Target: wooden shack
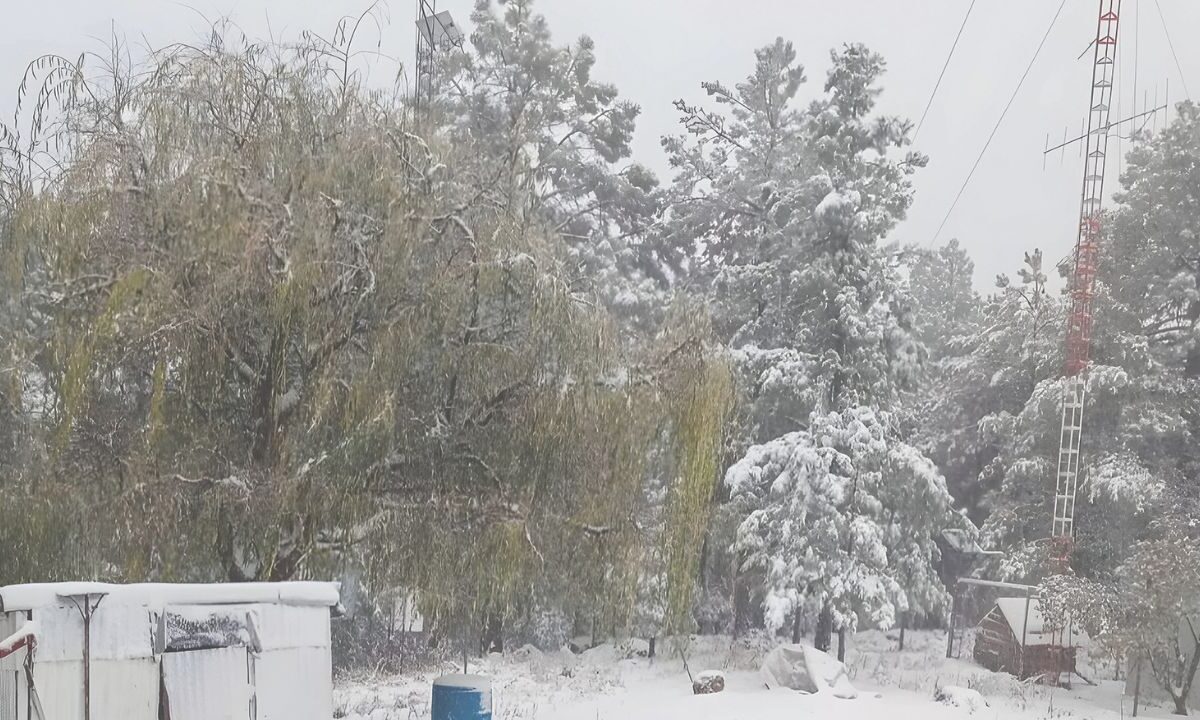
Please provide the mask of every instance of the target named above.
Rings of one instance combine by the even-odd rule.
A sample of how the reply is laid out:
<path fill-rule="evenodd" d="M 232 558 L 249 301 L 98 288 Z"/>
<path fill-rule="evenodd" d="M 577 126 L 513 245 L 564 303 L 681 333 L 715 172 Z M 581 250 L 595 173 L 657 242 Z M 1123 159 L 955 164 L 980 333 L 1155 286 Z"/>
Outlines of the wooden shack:
<path fill-rule="evenodd" d="M 1085 639 L 1081 634 L 1070 630 L 1054 631 L 1046 629 L 1039 602 L 1036 598 L 1008 597 L 998 599 L 993 607 L 977 625 L 973 653 L 976 662 L 994 671 L 1011 673 L 1022 679 L 1040 676 L 1057 685 L 1061 677 L 1076 673 L 1077 651 Z"/>

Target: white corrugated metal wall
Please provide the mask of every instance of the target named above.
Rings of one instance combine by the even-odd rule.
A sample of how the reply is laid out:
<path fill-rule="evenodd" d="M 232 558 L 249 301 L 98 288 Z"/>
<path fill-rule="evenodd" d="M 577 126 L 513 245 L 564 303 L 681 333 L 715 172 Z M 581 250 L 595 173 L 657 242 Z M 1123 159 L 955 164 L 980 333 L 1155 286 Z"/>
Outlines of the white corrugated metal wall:
<path fill-rule="evenodd" d="M 4 665 L 0 665 L 0 720 L 21 720 L 17 714 L 18 702 L 16 695 L 16 689 L 20 671 L 12 666 L 10 659 L 15 656 L 11 656 L 0 661 Z M 8 614 L 0 613 L 0 639 L 9 637 L 16 629 L 15 619 Z M 17 653 L 19 657 L 25 653 Z"/>
<path fill-rule="evenodd" d="M 253 689 L 248 682 L 249 658 L 245 648 L 221 648 L 217 649 L 168 653 L 163 656 L 162 665 L 163 680 L 169 703 L 171 720 L 252 720 L 250 712 Z"/>
<path fill-rule="evenodd" d="M 158 662 L 154 656 L 151 641 L 152 620 L 146 608 L 117 605 L 105 606 L 102 600 L 91 622 L 91 647 L 90 700 L 92 720 L 157 720 L 159 679 Z M 84 716 L 83 667 L 84 624 L 79 609 L 69 603 L 37 611 L 39 629 L 34 667 L 34 683 L 47 720 L 81 720 Z"/>
<path fill-rule="evenodd" d="M 332 715 L 332 686 L 328 608 L 273 605 L 222 606 L 221 611 L 249 616 L 263 647 L 251 657 L 246 647 L 154 654 L 155 615 L 144 608 L 101 604 L 92 620 L 91 720 L 157 720 L 160 679 L 166 680 L 174 720 L 328 720 Z M 34 666 L 34 683 L 48 720 L 83 720 L 83 624 L 78 609 L 69 605 L 38 610 L 39 634 Z M 0 720 L 29 720 L 24 713 L 28 704 L 22 652 L 0 661 Z M 21 616 L 17 621 L 0 613 L 0 630 L 24 622 L 24 613 L 12 613 Z M 13 692 L 20 712 L 15 715 L 6 708 Z"/>
<path fill-rule="evenodd" d="M 0 720 L 27 720 L 28 702 L 27 684 L 24 667 L 27 656 L 26 650 L 21 650 L 0 660 Z M 15 612 L 11 613 L 0 613 L 0 639 L 6 638 L 15 632 L 24 624 L 28 617 L 26 612 Z"/>
<path fill-rule="evenodd" d="M 257 720 L 324 720 L 333 716 L 330 701 L 332 694 L 332 685 L 329 652 L 318 648 L 297 648 L 284 650 L 267 651 L 254 660 L 257 690 Z"/>
<path fill-rule="evenodd" d="M 253 617 L 263 644 L 262 652 L 255 660 L 255 674 L 257 690 L 257 720 L 325 720 L 332 717 L 332 680 L 329 615 L 327 608 L 279 606 L 261 606 Z"/>

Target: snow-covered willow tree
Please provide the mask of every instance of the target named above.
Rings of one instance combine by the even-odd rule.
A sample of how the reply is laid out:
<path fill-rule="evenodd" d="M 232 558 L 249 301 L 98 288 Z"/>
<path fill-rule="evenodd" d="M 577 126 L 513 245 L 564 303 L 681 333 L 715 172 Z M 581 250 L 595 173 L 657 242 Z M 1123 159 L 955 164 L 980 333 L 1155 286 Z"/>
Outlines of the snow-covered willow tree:
<path fill-rule="evenodd" d="M 693 254 L 686 275 L 689 290 L 709 296 L 719 336 L 727 342 L 742 379 L 746 425 L 733 443 L 746 456 L 726 475 L 736 511 L 746 512 L 734 550 L 747 577 L 760 577 L 770 627 L 819 614 L 818 646 L 829 647 L 829 630 L 853 628 L 859 621 L 886 625 L 919 594 L 933 606 L 938 595 L 916 589 L 931 575 L 932 533 L 953 522 L 943 486 L 933 512 L 943 514 L 900 539 L 898 525 L 872 526 L 888 484 L 916 474 L 935 485 L 942 481 L 926 460 L 892 465 L 881 418 L 917 370 L 924 352 L 911 333 L 909 300 L 897 269 L 880 243 L 912 203 L 910 175 L 926 158 L 906 150 L 909 122 L 873 112 L 885 62 L 860 44 L 834 51 L 822 94 L 806 106 L 799 100 L 805 77 L 792 45 L 781 39 L 757 51 L 754 73 L 732 88 L 716 81 L 702 84 L 715 106 L 676 102 L 688 134 L 663 140 L 676 174 L 666 232 L 671 242 Z M 893 566 L 893 551 L 912 561 L 904 572 Z M 899 548 L 912 539 L 921 550 Z"/>
<path fill-rule="evenodd" d="M 588 248 L 618 236 L 645 197 L 636 171 L 613 166 L 626 152 L 634 110 L 615 101 L 615 90 L 589 80 L 590 45 L 571 52 L 552 46 L 544 23 L 522 2 L 507 4 L 503 21 L 480 6 L 474 49 L 441 61 L 460 64 L 443 106 L 419 118 L 399 95 L 369 89 L 354 69 L 352 20 L 328 41 L 312 34 L 296 45 L 248 45 L 215 31 L 207 43 L 172 45 L 131 68 L 123 61 L 94 74 L 67 58 L 44 58 L 29 81 L 32 128 L 3 159 L 2 235 L 5 278 L 3 398 L 15 418 L 0 466 L 6 498 L 25 507 L 20 524 L 4 524 L 0 582 L 82 576 L 122 579 L 281 579 L 334 575 L 349 564 L 374 588 L 414 590 L 430 626 L 443 635 L 470 625 L 500 628 L 537 610 L 603 620 L 610 629 L 627 623 L 647 543 L 662 543 L 669 606 L 687 606 L 712 492 L 721 477 L 718 454 L 730 398 L 727 362 L 711 353 L 702 312 L 665 320 L 663 334 L 630 344 L 598 297 L 611 288 L 579 283 Z M 651 456 L 666 507 L 660 534 L 648 538 L 636 519 L 646 503 Z"/>

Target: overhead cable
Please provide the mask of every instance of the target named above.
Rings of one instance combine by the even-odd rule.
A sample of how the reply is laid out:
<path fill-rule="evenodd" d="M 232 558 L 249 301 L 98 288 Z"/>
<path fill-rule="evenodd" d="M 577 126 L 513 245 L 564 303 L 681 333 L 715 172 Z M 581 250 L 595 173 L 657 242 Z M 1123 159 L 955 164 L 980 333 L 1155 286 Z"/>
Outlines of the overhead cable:
<path fill-rule="evenodd" d="M 929 244 L 936 242 L 969 184 L 1014 102 L 1021 89 L 1043 49 L 1066 4 L 1066 0 L 1062 0 L 1050 22 L 1025 70 L 973 165 L 946 214 Z"/>

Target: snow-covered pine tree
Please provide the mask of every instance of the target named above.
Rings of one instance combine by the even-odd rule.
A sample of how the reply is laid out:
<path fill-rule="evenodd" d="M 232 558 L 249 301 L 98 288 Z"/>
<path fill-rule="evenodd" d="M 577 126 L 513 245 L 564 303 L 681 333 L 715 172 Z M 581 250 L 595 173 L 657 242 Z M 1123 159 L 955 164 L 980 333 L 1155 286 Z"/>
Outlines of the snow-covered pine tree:
<path fill-rule="evenodd" d="M 1078 507 L 1075 569 L 1084 575 L 1102 578 L 1114 573 L 1165 497 L 1191 494 L 1196 486 L 1198 417 L 1194 407 L 1200 372 L 1200 356 L 1195 333 L 1200 313 L 1200 255 L 1196 251 L 1192 211 L 1200 194 L 1200 114 L 1192 103 L 1183 103 L 1176 121 L 1155 137 L 1143 137 L 1130 152 L 1105 237 L 1099 271 L 1095 329 L 1083 452 L 1084 500 Z M 1003 487 L 987 526 L 996 541 L 1015 549 L 1009 572 L 1036 578 L 1049 516 L 1053 454 L 1057 443 L 1062 318 L 1058 300 L 1049 345 L 1035 356 L 1050 359 L 1053 365 L 1038 370 L 1031 390 L 1008 397 L 1021 399 L 1021 409 L 988 421 L 988 414 L 976 415 L 1001 448 L 981 475 L 984 484 Z M 986 395 L 973 388 L 969 404 Z"/>
<path fill-rule="evenodd" d="M 1169 414 L 1144 418 L 1147 427 L 1165 438 L 1174 437 L 1179 441 L 1159 448 L 1171 457 L 1174 466 L 1193 487 L 1200 476 L 1200 454 L 1196 440 L 1200 433 L 1200 413 L 1194 408 L 1200 382 L 1200 251 L 1195 221 L 1200 190 L 1200 107 L 1189 101 L 1177 105 L 1178 118 L 1156 136 L 1143 138 L 1129 154 L 1108 236 L 1100 268 L 1110 303 L 1106 311 L 1106 322 L 1117 323 L 1128 336 L 1127 343 L 1153 358 L 1153 377 L 1173 399 Z"/>
<path fill-rule="evenodd" d="M 985 518 L 1005 475 L 1003 462 L 996 462 L 1014 421 L 1039 383 L 1059 372 L 1061 361 L 1061 306 L 1056 297 L 1048 296 L 1041 251 L 1026 253 L 1016 281 L 1004 274 L 996 279 L 996 290 L 985 299 L 978 323 L 959 327 L 944 343 L 943 356 L 935 360 L 931 374 L 937 381 L 930 384 L 918 414 L 926 420 L 919 426 L 920 446 L 938 463 L 956 500 L 979 523 Z M 1025 457 L 1025 466 L 1034 474 L 1047 472 L 1050 455 Z M 916 294 L 928 297 L 923 289 Z"/>
<path fill-rule="evenodd" d="M 983 302 L 973 287 L 974 263 L 956 238 L 937 248 L 917 246 L 904 248 L 900 253 L 902 268 L 907 271 L 907 290 L 912 302 L 914 334 L 926 349 L 935 370 L 940 360 L 951 354 L 950 346 L 953 339 L 977 330 L 980 322 Z"/>
<path fill-rule="evenodd" d="M 885 62 L 860 44 L 833 51 L 823 95 L 806 107 L 799 107 L 798 94 L 805 77 L 792 45 L 780 39 L 756 52 L 755 73 L 732 89 L 716 82 L 702 84 L 718 108 L 676 102 L 688 134 L 663 141 L 677 175 L 668 235 L 675 245 L 697 251 L 688 280 L 694 289 L 712 295 L 716 324 L 743 373 L 749 426 L 741 443 L 769 441 L 750 450 L 743 462 L 752 465 L 805 443 L 812 428 L 847 411 L 875 416 L 896 398 L 898 389 L 913 375 L 924 353 L 911 333 L 908 302 L 900 277 L 879 243 L 912 203 L 910 174 L 926 160 L 919 153 L 892 154 L 908 144 L 908 122 L 873 113 Z M 738 548 L 750 555 L 758 542 L 764 555 L 746 565 L 771 570 L 764 558 L 776 551 L 785 555 L 791 523 L 785 506 L 816 502 L 811 521 L 828 529 L 805 528 L 819 573 L 839 564 L 863 575 L 854 587 L 815 589 L 801 571 L 766 576 L 768 622 L 776 626 L 808 603 L 824 616 L 821 627 L 850 628 L 864 613 L 884 625 L 893 619 L 896 581 L 887 570 L 887 552 L 876 553 L 863 538 L 831 529 L 850 519 L 823 516 L 851 510 L 806 491 L 798 496 L 759 494 L 766 507 L 753 509 L 739 533 Z M 740 473 L 731 471 L 728 483 L 743 494 Z M 835 493 L 836 479 L 814 481 Z M 829 647 L 828 632 L 821 632 L 817 646 Z M 838 470 L 826 465 L 821 472 L 832 478 Z"/>
<path fill-rule="evenodd" d="M 727 341 L 746 376 L 751 419 L 747 441 L 762 441 L 802 426 L 813 408 L 837 409 L 891 399 L 897 382 L 921 355 L 908 330 L 907 302 L 897 275 L 878 246 L 882 237 L 902 218 L 911 201 L 910 173 L 926 160 L 912 151 L 898 160 L 888 151 L 907 145 L 907 123 L 896 118 L 871 116 L 884 60 L 857 44 L 834 52 L 824 96 L 803 109 L 797 97 L 805 77 L 791 44 L 781 39 L 757 51 L 755 73 L 731 89 L 716 81 L 702 84 L 718 106 L 714 109 L 677 101 L 688 134 L 663 140 L 676 174 L 668 236 L 674 245 L 698 251 L 687 278 L 692 289 L 711 295 L 718 334 Z"/>
<path fill-rule="evenodd" d="M 501 0 L 498 9 L 491 0 L 476 0 L 469 49 L 441 57 L 445 111 L 456 140 L 480 151 L 473 185 L 462 189 L 464 197 L 478 196 L 510 210 L 520 222 L 544 227 L 561 236 L 577 272 L 573 284 L 596 295 L 629 322 L 650 324 L 663 302 L 680 254 L 666 252 L 649 231 L 663 196 L 657 178 L 644 165 L 628 161 L 639 106 L 620 99 L 616 88 L 591 76 L 596 59 L 593 40 L 583 35 L 571 46 L 555 46 L 546 19 L 534 11 L 534 0 Z"/>
<path fill-rule="evenodd" d="M 1061 409 L 1063 327 L 1065 307 L 1061 296 L 1048 293 L 1041 252 L 1027 253 L 1016 281 L 1002 274 L 984 305 L 982 321 L 976 330 L 952 340 L 937 371 L 943 375 L 925 416 L 933 420 L 921 429 L 921 444 L 939 464 L 955 497 L 983 527 L 990 543 L 1009 552 L 1002 571 L 1012 579 L 1037 580 L 1048 571 L 1046 538 L 1049 534 L 1054 465 Z M 1180 441 L 1179 390 L 1124 313 L 1114 312 L 1108 283 L 1101 283 L 1097 306 L 1098 318 L 1088 379 L 1088 426 L 1083 455 L 1085 482 L 1077 512 L 1076 569 L 1090 576 L 1113 572 L 1145 519 L 1147 511 L 1173 472 L 1163 450 Z"/>
<path fill-rule="evenodd" d="M 767 630 L 776 631 L 790 621 L 798 629 L 805 615 L 828 607 L 834 627 L 850 630 L 862 625 L 890 628 L 901 613 L 930 614 L 944 607 L 947 594 L 935 571 L 939 556 L 933 537 L 948 526 L 969 527 L 966 519 L 956 519 L 945 483 L 935 466 L 910 445 L 898 440 L 888 426 L 888 416 L 860 406 L 839 413 L 813 414 L 812 425 L 753 448 L 726 473 L 734 504 L 747 514 L 738 531 L 736 547 L 742 553 L 744 569 L 764 576 Z"/>

